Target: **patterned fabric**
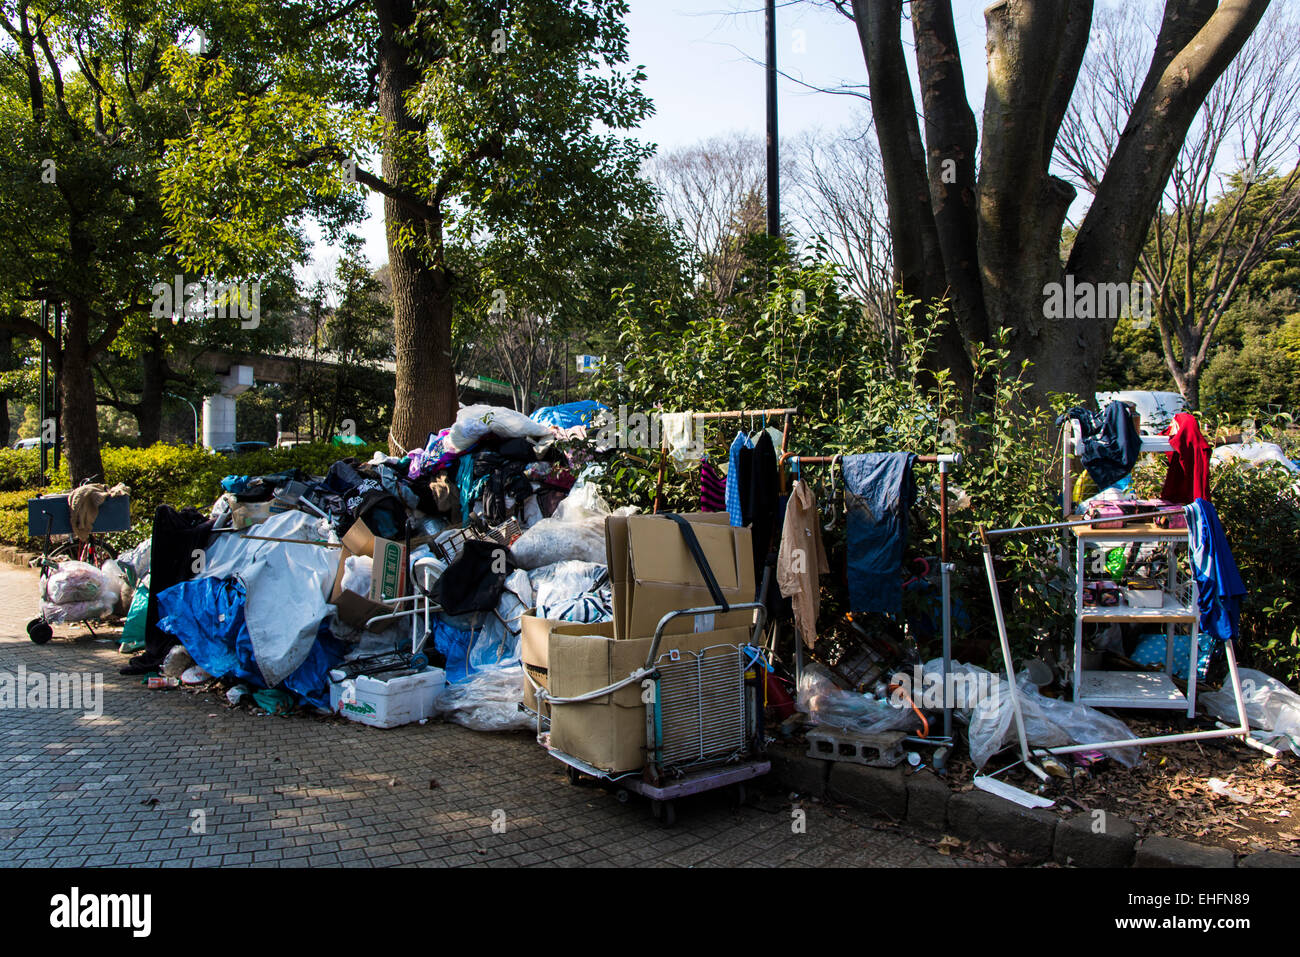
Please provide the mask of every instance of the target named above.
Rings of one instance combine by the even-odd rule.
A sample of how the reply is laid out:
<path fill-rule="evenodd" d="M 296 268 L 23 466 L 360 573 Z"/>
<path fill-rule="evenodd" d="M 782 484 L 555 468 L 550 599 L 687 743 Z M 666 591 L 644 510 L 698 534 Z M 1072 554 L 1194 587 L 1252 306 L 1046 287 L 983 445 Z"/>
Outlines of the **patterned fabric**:
<path fill-rule="evenodd" d="M 707 512 L 718 512 L 726 510 L 726 480 L 711 463 L 706 461 L 701 464 L 701 510 Z"/>
<path fill-rule="evenodd" d="M 742 504 L 739 485 L 740 473 L 740 454 L 743 449 L 753 449 L 753 444 L 745 433 L 738 432 L 730 447 L 729 454 L 729 466 L 726 480 L 725 503 L 731 526 L 738 527 L 743 526 Z"/>

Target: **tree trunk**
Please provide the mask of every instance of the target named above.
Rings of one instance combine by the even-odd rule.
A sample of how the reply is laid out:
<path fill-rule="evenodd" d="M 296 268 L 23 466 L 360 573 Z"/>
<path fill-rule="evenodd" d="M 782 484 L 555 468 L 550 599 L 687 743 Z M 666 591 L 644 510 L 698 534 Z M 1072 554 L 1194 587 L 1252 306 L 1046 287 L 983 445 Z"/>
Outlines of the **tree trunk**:
<path fill-rule="evenodd" d="M 386 194 L 384 204 L 394 312 L 396 378 L 393 416 L 388 447 L 395 454 L 424 445 L 429 434 L 452 424 L 457 410 L 455 374 L 451 359 L 452 302 L 449 277 L 444 267 L 429 261 L 441 255 L 442 223 Z M 411 181 L 403 154 L 422 135 L 423 125 L 408 111 L 404 96 L 420 83 L 420 73 L 402 42 L 414 23 L 414 10 L 409 0 L 375 0 L 380 29 L 378 107 L 392 141 L 385 144 L 382 166 L 383 179 L 394 186 L 404 186 Z M 400 148 L 398 139 L 407 140 Z"/>
<path fill-rule="evenodd" d="M 12 346 L 13 334 L 10 330 L 0 330 L 0 371 L 9 371 L 15 367 L 15 359 Z M 0 441 L 6 449 L 10 443 L 11 422 L 8 405 L 10 397 L 7 391 L 0 390 Z"/>
<path fill-rule="evenodd" d="M 91 317 L 89 304 L 82 299 L 73 299 L 69 301 L 65 322 L 63 349 L 56 360 L 61 411 L 61 427 L 66 448 L 69 471 L 73 487 L 88 479 L 102 481 L 104 477 L 99 442 L 96 395 L 93 381 L 89 340 Z"/>
<path fill-rule="evenodd" d="M 134 410 L 139 434 L 139 441 L 142 448 L 156 444 L 161 439 L 162 404 L 169 371 L 164 348 L 160 337 L 151 337 L 149 345 L 142 358 L 142 384 L 139 402 Z"/>

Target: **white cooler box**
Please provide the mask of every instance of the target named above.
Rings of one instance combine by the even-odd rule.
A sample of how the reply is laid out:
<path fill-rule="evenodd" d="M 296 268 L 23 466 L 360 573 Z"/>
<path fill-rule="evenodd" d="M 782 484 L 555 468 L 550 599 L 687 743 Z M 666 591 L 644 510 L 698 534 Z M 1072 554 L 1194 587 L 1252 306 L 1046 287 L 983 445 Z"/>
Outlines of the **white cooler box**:
<path fill-rule="evenodd" d="M 437 668 L 430 668 L 420 673 L 396 677 L 387 681 L 366 676 L 331 683 L 330 696 L 331 709 L 354 721 L 381 728 L 390 728 L 418 721 L 433 716 L 435 709 L 435 702 L 445 685 L 445 670 Z"/>

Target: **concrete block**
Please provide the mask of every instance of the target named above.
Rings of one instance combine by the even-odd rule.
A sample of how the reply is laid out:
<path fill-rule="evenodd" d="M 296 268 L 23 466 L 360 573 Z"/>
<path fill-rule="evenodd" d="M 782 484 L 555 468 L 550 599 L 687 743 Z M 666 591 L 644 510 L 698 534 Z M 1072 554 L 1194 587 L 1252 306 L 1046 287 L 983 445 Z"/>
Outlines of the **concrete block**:
<path fill-rule="evenodd" d="M 1137 846 L 1134 864 L 1136 868 L 1233 868 L 1235 861 L 1233 853 L 1230 849 L 1199 845 L 1168 837 L 1159 836 L 1145 839 Z"/>
<path fill-rule="evenodd" d="M 1004 849 L 1018 852 L 1038 861 L 1046 861 L 1052 856 L 1053 838 L 1058 818 L 1052 811 L 1040 808 L 1026 808 L 983 791 L 974 790 L 953 795 L 948 804 L 948 830 L 956 836 L 964 839 L 998 843 Z"/>
<path fill-rule="evenodd" d="M 907 788 L 901 772 L 893 769 L 879 768 L 837 762 L 832 764 L 826 794 L 828 799 L 862 808 L 874 816 L 895 821 L 902 821 L 907 815 Z"/>
<path fill-rule="evenodd" d="M 1090 813 L 1079 813 L 1067 819 L 1059 820 L 1054 834 L 1053 857 L 1057 863 L 1090 868 L 1129 868 L 1133 861 L 1137 834 L 1135 826 L 1131 822 L 1112 813 L 1106 813 L 1099 818 Z"/>

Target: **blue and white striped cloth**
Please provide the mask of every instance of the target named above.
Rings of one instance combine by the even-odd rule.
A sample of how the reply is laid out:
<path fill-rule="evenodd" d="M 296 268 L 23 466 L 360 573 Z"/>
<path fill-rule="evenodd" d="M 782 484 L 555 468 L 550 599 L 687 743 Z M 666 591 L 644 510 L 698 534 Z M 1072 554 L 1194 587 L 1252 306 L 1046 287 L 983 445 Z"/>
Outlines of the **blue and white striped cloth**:
<path fill-rule="evenodd" d="M 743 525 L 743 519 L 739 488 L 739 457 L 742 449 L 753 448 L 753 444 L 747 435 L 742 432 L 738 432 L 730 447 L 729 456 L 729 465 L 726 480 L 725 500 L 731 526 L 738 527 Z"/>

